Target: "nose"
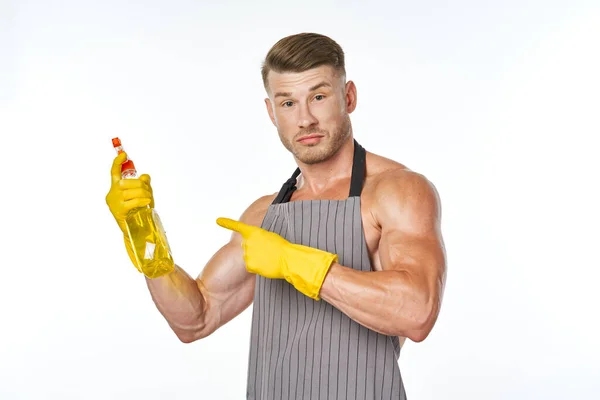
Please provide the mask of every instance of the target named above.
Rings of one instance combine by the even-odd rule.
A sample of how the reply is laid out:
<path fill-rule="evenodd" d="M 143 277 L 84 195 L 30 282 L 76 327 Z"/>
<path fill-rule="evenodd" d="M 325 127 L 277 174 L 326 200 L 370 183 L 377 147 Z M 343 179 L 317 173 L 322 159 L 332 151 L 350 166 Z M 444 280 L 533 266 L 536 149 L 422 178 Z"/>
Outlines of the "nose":
<path fill-rule="evenodd" d="M 303 104 L 298 107 L 298 126 L 301 130 L 309 127 L 318 123 L 317 119 L 311 112 L 310 108 L 307 104 Z"/>

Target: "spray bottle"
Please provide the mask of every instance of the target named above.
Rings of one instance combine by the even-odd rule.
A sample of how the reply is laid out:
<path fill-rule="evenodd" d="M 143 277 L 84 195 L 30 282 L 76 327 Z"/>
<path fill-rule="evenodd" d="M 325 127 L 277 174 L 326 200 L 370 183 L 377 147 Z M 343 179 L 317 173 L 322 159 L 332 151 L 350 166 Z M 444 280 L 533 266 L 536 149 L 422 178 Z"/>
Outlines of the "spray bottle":
<path fill-rule="evenodd" d="M 165 232 L 158 214 L 155 209 L 148 205 L 148 206 L 132 209 L 128 214 L 126 218 L 127 233 L 134 253 L 137 264 L 142 273 L 149 278 L 154 278 L 162 276 L 174 270 L 174 263 Z M 137 179 L 138 175 L 136 169 L 132 160 L 128 158 L 121 166 L 121 173 L 122 179 Z M 120 139 L 117 137 L 112 139 L 113 146 L 119 155 L 124 151 Z"/>

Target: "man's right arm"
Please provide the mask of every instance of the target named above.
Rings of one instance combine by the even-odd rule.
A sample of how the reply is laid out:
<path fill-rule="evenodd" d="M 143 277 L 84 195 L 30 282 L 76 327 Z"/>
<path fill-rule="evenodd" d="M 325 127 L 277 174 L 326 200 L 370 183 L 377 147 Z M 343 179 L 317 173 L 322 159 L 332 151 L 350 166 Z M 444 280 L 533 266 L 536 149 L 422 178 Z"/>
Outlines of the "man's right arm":
<path fill-rule="evenodd" d="M 209 261 L 197 279 L 193 279 L 178 265 L 172 273 L 153 279 L 146 278 L 147 285 L 156 306 L 180 340 L 185 343 L 189 343 L 209 335 L 246 309 L 252 302 L 254 294 L 255 276 L 247 271 L 243 260 L 242 237 L 234 231 L 229 242 L 219 249 Z M 250 225 L 260 226 L 273 196 L 265 196 L 252 204 L 239 219 Z"/>
<path fill-rule="evenodd" d="M 243 257 L 242 238 L 239 233 L 233 232 L 230 241 L 221 248 L 209 261 L 198 278 L 193 280 L 181 267 L 176 266 L 174 271 L 164 276 L 152 279 L 146 278 L 147 285 L 157 307 L 181 341 L 188 343 L 207 336 L 239 314 L 251 304 L 254 294 L 255 275 L 247 272 Z M 146 173 L 138 179 L 121 179 L 121 165 L 127 158 L 127 154 L 123 152 L 115 157 L 111 169 L 111 186 L 106 198 L 106 202 L 124 236 L 124 243 L 132 263 L 136 263 L 130 241 L 126 237 L 125 218 L 131 209 L 147 206 L 154 207 L 153 192 L 149 177 Z M 243 213 L 240 220 L 250 225 L 260 226 L 268 208 L 275 195 L 268 195 L 257 200 Z"/>

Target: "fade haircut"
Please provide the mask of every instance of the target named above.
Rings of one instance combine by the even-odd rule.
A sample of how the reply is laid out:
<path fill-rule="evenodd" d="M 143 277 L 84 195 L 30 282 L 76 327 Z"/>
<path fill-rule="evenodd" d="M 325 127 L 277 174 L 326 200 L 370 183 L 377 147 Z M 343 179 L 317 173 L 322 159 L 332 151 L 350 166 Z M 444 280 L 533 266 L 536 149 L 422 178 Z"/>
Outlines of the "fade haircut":
<path fill-rule="evenodd" d="M 331 66 L 340 77 L 345 78 L 345 62 L 343 49 L 332 39 L 324 35 L 313 33 L 300 33 L 280 39 L 269 51 L 262 65 L 262 74 L 263 84 L 268 93 L 268 75 L 270 71 L 281 73 L 291 72 L 296 73 L 302 72 L 325 65 Z"/>

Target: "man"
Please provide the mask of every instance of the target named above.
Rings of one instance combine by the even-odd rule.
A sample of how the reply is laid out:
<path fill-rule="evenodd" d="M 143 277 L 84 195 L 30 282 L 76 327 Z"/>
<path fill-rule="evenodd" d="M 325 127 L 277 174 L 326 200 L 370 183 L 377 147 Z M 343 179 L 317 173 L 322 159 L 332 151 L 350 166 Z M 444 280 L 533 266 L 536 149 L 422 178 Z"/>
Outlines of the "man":
<path fill-rule="evenodd" d="M 354 82 L 346 81 L 343 51 L 337 43 L 326 36 L 306 33 L 286 37 L 275 44 L 266 56 L 262 74 L 267 95 L 266 108 L 284 146 L 295 158 L 298 168 L 278 193 L 265 196 L 252 203 L 238 221 L 220 218 L 218 224 L 233 231 L 231 238 L 209 261 L 198 278 L 194 279 L 178 266 L 167 276 L 146 280 L 154 302 L 180 340 L 189 343 L 208 336 L 254 303 L 248 371 L 247 399 L 405 399 L 406 395 L 398 364 L 401 341 L 408 338 L 415 342 L 423 341 L 433 328 L 440 309 L 446 276 L 445 253 L 440 225 L 440 204 L 435 188 L 425 177 L 394 161 L 366 151 L 354 139 L 349 115 L 357 105 L 357 92 Z M 119 223 L 128 210 L 154 202 L 149 178 L 147 174 L 138 179 L 120 180 L 120 166 L 127 155 L 121 154 L 112 164 L 113 184 L 107 196 L 109 208 Z"/>

